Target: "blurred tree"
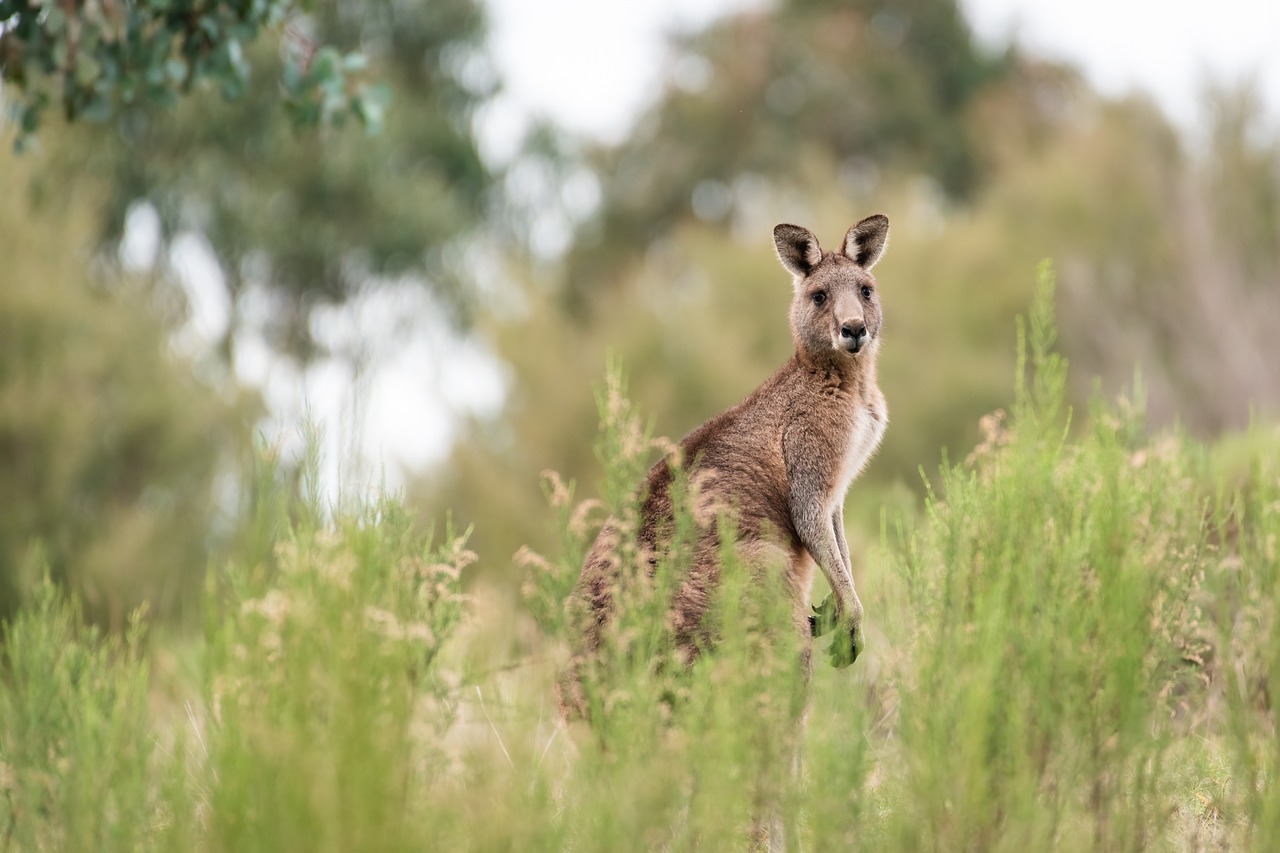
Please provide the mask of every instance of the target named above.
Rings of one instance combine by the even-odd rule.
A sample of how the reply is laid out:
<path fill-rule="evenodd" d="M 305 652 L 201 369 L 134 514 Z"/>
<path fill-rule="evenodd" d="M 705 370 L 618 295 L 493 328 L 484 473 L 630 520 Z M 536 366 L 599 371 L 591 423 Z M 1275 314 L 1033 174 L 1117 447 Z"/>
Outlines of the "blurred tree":
<path fill-rule="evenodd" d="M 1205 182 L 1214 218 L 1218 224 L 1217 236 L 1239 268 L 1239 272 L 1261 286 L 1273 286 L 1280 278 L 1280 135 L 1276 134 L 1274 120 L 1269 120 L 1257 81 L 1234 86 L 1215 84 L 1206 87 L 1203 100 L 1209 117 Z"/>
<path fill-rule="evenodd" d="M 74 197 L 54 211 L 34 212 L 23 189 L 35 164 L 30 158 L 0 157 L 0 257 L 4 257 L 4 286 L 0 288 L 0 619 L 12 612 L 44 568 L 80 593 L 94 617 L 120 629 L 130 609 L 147 599 L 154 614 L 172 615 L 199 596 L 221 499 L 225 504 L 237 455 L 248 448 L 252 404 L 234 391 L 216 391 L 196 381 L 189 366 L 171 354 L 165 327 L 155 316 L 145 289 L 90 273 L 99 196 L 91 181 L 82 181 Z"/>
<path fill-rule="evenodd" d="M 163 249 L 184 231 L 204 235 L 215 257 L 234 312 L 223 345 L 229 358 L 244 317 L 247 293 L 256 291 L 266 306 L 269 343 L 306 361 L 317 353 L 308 317 L 317 303 L 338 303 L 385 278 L 408 276 L 424 281 L 455 319 L 465 318 L 474 294 L 460 271 L 462 246 L 485 219 L 493 177 L 479 155 L 472 128 L 473 112 L 496 88 L 496 78 L 482 51 L 485 24 L 482 7 L 473 0 L 327 2 L 311 3 L 311 16 L 297 25 L 308 39 L 343 50 L 359 49 L 368 62 L 368 74 L 386 86 L 393 102 L 381 133 L 373 136 L 336 130 L 298 136 L 280 116 L 279 95 L 267 81 L 288 74 L 277 48 L 260 39 L 248 54 L 254 67 L 265 70 L 234 104 L 206 93 L 195 93 L 169 115 L 130 105 L 121 110 L 118 134 L 105 140 L 97 133 L 59 156 L 42 191 L 52 192 L 66 172 L 106 175 L 110 189 L 101 238 L 111 247 L 123 236 L 130 209 L 148 204 L 159 216 Z"/>
<path fill-rule="evenodd" d="M 265 322 L 269 345 L 304 360 L 317 356 L 310 319 L 313 306 L 335 304 L 394 278 L 423 283 L 457 322 L 465 317 L 474 294 L 461 272 L 461 256 L 488 216 L 493 176 L 480 158 L 470 123 L 497 83 L 482 51 L 483 9 L 475 0 L 330 2 L 307 3 L 311 16 L 290 21 L 285 47 L 230 26 L 219 49 L 234 52 L 241 97 L 229 104 L 210 86 L 198 85 L 190 56 L 185 79 L 169 56 L 159 90 L 129 100 L 117 89 L 93 88 L 116 113 L 108 132 L 80 121 L 57 127 L 46 113 L 39 153 L 3 164 L 0 239 L 7 281 L 0 295 L 0 532 L 0 616 L 13 607 L 43 560 L 57 578 L 80 590 L 96 616 L 116 624 L 141 600 L 168 611 L 197 594 L 218 518 L 234 509 L 238 496 L 236 459 L 252 419 L 230 371 L 212 389 L 195 380 L 193 366 L 172 355 L 168 335 L 182 319 L 173 308 L 187 299 L 170 263 L 173 240 L 195 232 L 211 250 L 234 313 L 221 345 L 228 365 L 243 328 Z M 310 72 L 356 48 L 399 103 L 377 137 L 330 127 L 299 135 L 285 109 L 329 111 L 334 90 L 321 85 L 317 100 L 291 99 L 306 82 L 289 69 L 297 45 L 335 44 L 311 57 Z M 158 215 L 161 246 L 151 275 L 125 271 L 118 249 L 132 212 L 147 207 Z M 2 4 L 6 52 L 48 38 L 49 4 L 30 18 L 31 4 Z M 5 98 L 40 97 L 32 87 L 85 82 L 61 65 L 4 90 Z M 266 15 L 267 5 L 203 4 L 209 15 Z M 121 63 L 157 59 L 137 44 L 111 43 L 101 49 L 145 52 L 118 57 Z M 54 22 L 58 39 L 87 38 L 84 21 Z M 131 21 L 160 4 L 101 4 Z M 192 91 L 165 113 L 153 103 L 188 84 Z M 63 4 L 58 13 L 97 14 L 99 4 Z M 152 46 L 184 50 L 182 38 Z M 179 14 L 165 25 L 188 26 Z"/>
<path fill-rule="evenodd" d="M 267 28 L 279 29 L 282 22 L 311 4 L 280 0 L 253 3 L 146 0 L 142 2 L 49 3 L 38 0 L 3 0 L 0 4 L 0 75 L 21 90 L 13 109 L 20 131 L 15 143 L 20 147 L 40 123 L 41 113 L 50 103 L 57 102 L 68 120 L 104 121 L 128 104 L 139 102 L 168 106 L 200 84 L 214 83 L 228 99 L 238 97 L 248 86 L 250 70 L 243 51 Z M 295 34 L 295 61 L 288 65 L 282 78 L 294 117 L 300 125 L 351 115 L 377 123 L 382 98 L 348 75 L 362 66 L 359 55 L 342 56 Z"/>

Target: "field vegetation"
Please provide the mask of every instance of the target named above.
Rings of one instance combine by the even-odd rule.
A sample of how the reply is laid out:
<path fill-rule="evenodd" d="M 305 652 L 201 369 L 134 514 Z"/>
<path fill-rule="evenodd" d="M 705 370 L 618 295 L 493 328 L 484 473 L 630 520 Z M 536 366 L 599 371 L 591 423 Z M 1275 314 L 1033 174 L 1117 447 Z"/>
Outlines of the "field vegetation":
<path fill-rule="evenodd" d="M 742 849 L 768 825 L 799 850 L 1280 850 L 1280 430 L 1280 135 L 1258 85 L 1206 78 L 1194 127 L 1179 127 L 1146 95 L 1096 92 L 1080 72 L 1018 42 L 983 43 L 955 0 L 784 0 L 752 4 L 668 39 L 659 80 L 627 133 L 607 143 L 511 110 L 481 0 L 267 2 L 306 13 L 241 33 L 156 3 L 2 4 L 0 160 L 0 850 Z M 555 685 L 571 654 L 564 604 L 594 533 L 609 514 L 632 520 L 641 474 L 675 439 L 746 395 L 790 355 L 787 282 L 768 237 L 776 222 L 802 223 L 830 245 L 854 220 L 879 211 L 892 219 L 892 244 L 876 271 L 885 317 L 879 376 L 891 417 L 885 441 L 845 502 L 853 569 L 866 610 L 867 651 L 850 669 L 831 669 L 818 639 L 812 682 L 803 684 L 776 572 L 723 552 L 727 581 L 708 627 L 716 648 L 688 669 L 672 657 L 664 600 L 689 560 L 679 542 L 652 583 L 629 582 L 605 660 L 587 669 L 591 721 L 560 724 Z M 174 43 L 161 28 L 139 31 L 152 88 L 135 99 L 105 57 L 127 47 L 101 26 L 105 6 L 207 34 Z M 310 103 L 334 119 L 347 83 L 370 86 L 363 128 L 296 112 Z M 312 42 L 321 103 L 288 83 Z M 74 105 L 89 96 L 112 110 L 42 110 L 33 136 L 34 103 Z M 392 427 L 402 442 L 371 451 L 364 429 Z M 179 49 L 211 64 L 201 69 L 170 61 Z"/>
<path fill-rule="evenodd" d="M 268 448 L 261 453 L 250 522 L 231 554 L 208 572 L 203 635 L 172 642 L 151 632 L 143 610 L 117 635 L 86 625 L 78 602 L 48 582 L 4 630 L 0 730 L 0 842 L 13 850 L 496 849 L 742 849 L 759 814 L 780 815 L 795 849 L 1272 849 L 1280 839 L 1280 799 L 1273 699 L 1280 677 L 1280 433 L 1263 425 L 1211 445 L 1143 429 L 1141 391 L 1079 411 L 1064 403 L 1068 365 L 1053 348 L 1052 273 L 1046 265 L 1026 323 L 1019 323 L 1015 406 L 984 420 L 985 440 L 963 461 L 946 463 L 921 513 L 883 512 L 878 536 L 862 537 L 862 586 L 869 622 L 868 655 L 847 671 L 819 663 L 810 686 L 799 677 L 798 647 L 777 573 L 747 570 L 725 549 L 725 586 L 714 612 L 715 651 L 687 669 L 673 657 L 663 599 L 689 556 L 678 540 L 654 582 L 629 584 L 606 662 L 588 672 L 592 722 L 558 723 L 552 681 L 567 652 L 563 603 L 591 534 L 607 510 L 625 517 L 655 444 L 614 369 L 600 392 L 603 501 L 577 501 L 572 485 L 547 474 L 548 523 L 561 544 L 552 555 L 521 552 L 526 605 L 514 613 L 500 599 L 464 593 L 459 576 L 474 558 L 463 531 L 422 532 L 393 495 L 328 503 L 318 488 L 314 453 L 298 478 L 284 478 Z"/>

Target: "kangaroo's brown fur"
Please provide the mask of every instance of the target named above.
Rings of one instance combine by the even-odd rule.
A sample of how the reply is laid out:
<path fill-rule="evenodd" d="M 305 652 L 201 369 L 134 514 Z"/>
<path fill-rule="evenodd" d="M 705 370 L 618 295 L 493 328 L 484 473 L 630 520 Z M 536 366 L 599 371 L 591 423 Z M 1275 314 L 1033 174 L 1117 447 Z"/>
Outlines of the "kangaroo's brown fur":
<path fill-rule="evenodd" d="M 774 228 L 775 247 L 783 266 L 792 273 L 794 292 L 789 321 L 797 352 L 745 400 L 709 420 L 680 441 L 682 456 L 705 501 L 734 510 L 739 540 L 749 549 L 780 551 L 786 556 L 797 624 L 809 633 L 806 603 L 815 562 L 833 589 L 839 629 L 850 645 L 841 663 L 851 663 L 861 649 L 862 606 L 855 591 L 843 524 L 843 502 L 848 488 L 878 447 L 887 423 L 886 403 L 877 383 L 876 367 L 882 320 L 876 282 L 870 271 L 886 248 L 888 218 L 874 214 L 851 227 L 838 251 L 823 251 L 810 230 L 785 223 Z M 613 609 L 613 592 L 620 566 L 613 554 L 619 532 L 612 519 L 602 530 L 585 561 L 573 602 L 582 615 L 582 652 L 595 652 Z M 717 528 L 710 523 L 697 547 L 691 573 L 675 594 L 671 607 L 677 645 L 689 660 L 699 652 L 701 623 L 719 576 Z M 650 469 L 645 486 L 638 541 L 643 554 L 659 554 L 672 519 L 671 468 L 665 459 Z M 561 688 L 564 711 L 586 711 L 580 686 L 572 678 Z"/>

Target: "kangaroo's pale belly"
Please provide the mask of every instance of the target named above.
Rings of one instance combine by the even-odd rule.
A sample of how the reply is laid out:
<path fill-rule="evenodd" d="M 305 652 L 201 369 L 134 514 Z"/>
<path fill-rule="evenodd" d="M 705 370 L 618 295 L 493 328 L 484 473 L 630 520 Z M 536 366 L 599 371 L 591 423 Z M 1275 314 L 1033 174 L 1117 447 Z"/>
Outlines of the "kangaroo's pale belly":
<path fill-rule="evenodd" d="M 834 494 L 838 502 L 842 502 L 849 486 L 860 473 L 873 456 L 883 437 L 887 424 L 887 415 L 883 401 L 879 400 L 856 407 L 850 426 L 844 456 L 837 477 Z"/>

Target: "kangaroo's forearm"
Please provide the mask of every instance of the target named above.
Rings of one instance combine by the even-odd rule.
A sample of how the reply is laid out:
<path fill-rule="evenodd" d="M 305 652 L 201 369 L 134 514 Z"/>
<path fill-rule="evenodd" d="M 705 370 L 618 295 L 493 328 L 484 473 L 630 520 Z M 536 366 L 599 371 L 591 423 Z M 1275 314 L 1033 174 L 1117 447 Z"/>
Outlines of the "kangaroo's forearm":
<path fill-rule="evenodd" d="M 844 530 L 843 517 L 843 507 L 838 505 L 833 512 L 832 521 L 836 542 L 846 572 L 852 577 L 852 567 L 850 555 Z"/>
<path fill-rule="evenodd" d="M 824 514 L 796 519 L 801 542 L 815 560 L 831 588 L 841 613 L 848 617 L 855 617 L 861 610 L 851 573 L 846 562 L 848 558 L 839 544 L 843 534 L 833 522 L 832 518 Z"/>

